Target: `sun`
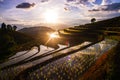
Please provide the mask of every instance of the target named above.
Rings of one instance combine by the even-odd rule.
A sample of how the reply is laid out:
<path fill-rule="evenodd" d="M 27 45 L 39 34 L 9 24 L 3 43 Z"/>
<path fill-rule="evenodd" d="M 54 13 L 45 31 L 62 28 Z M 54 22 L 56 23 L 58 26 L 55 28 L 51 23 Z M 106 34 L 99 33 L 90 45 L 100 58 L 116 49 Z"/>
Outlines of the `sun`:
<path fill-rule="evenodd" d="M 54 33 L 52 33 L 51 35 L 50 33 L 50 38 L 58 38 L 58 35 Z"/>
<path fill-rule="evenodd" d="M 47 10 L 44 15 L 45 22 L 50 23 L 57 23 L 58 21 L 58 13 L 54 10 Z"/>

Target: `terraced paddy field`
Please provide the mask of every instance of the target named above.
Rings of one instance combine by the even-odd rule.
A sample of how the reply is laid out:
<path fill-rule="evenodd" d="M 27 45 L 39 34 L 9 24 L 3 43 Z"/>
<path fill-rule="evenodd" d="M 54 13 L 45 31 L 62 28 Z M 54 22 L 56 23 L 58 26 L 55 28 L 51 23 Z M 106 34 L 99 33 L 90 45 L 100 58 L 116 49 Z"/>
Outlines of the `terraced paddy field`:
<path fill-rule="evenodd" d="M 86 41 L 82 43 L 75 46 L 69 47 L 61 45 L 62 47 L 57 50 L 55 50 L 52 48 L 48 48 L 44 46 L 40 46 L 43 51 L 47 51 L 45 52 L 40 51 L 42 52 L 37 53 L 38 49 L 35 47 L 29 51 L 23 51 L 18 53 L 12 57 L 9 58 L 9 60 L 0 64 L 1 69 L 0 72 L 0 80 L 79 80 L 84 73 L 97 61 L 100 57 L 108 51 L 115 47 L 118 43 L 119 42 L 114 40 L 108 39 L 104 39 L 104 40 L 97 42 L 90 42 Z"/>
<path fill-rule="evenodd" d="M 71 28 L 66 28 L 68 29 L 59 30 L 58 33 L 61 37 L 67 40 L 72 44 L 75 44 L 73 43 L 80 41 L 78 40 L 85 41 L 91 41 L 91 42 L 103 40 L 104 38 L 104 33 L 102 32 L 100 32 L 96 30 L 89 30 L 85 29 L 87 30 L 83 29 Z"/>

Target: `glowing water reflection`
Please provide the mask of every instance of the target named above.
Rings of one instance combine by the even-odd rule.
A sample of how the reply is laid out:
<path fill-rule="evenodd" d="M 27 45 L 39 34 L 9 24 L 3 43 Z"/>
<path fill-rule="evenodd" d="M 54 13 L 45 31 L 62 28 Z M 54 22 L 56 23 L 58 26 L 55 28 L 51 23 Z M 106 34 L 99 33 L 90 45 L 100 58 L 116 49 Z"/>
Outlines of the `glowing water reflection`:
<path fill-rule="evenodd" d="M 45 80 L 49 79 L 54 80 L 68 80 L 72 79 L 75 80 L 79 80 L 80 75 L 91 66 L 92 62 L 93 64 L 95 60 L 99 58 L 102 54 L 116 46 L 118 42 L 113 40 L 105 39 L 105 40 L 95 44 L 91 46 L 86 48 L 86 49 L 81 50 L 72 54 L 59 59 L 52 62 L 42 67 L 40 67 L 36 70 L 32 71 L 34 72 L 29 73 L 29 74 L 26 78 L 26 80 Z M 58 56 L 62 54 L 65 54 L 74 50 L 78 49 L 83 45 L 90 44 L 90 42 L 85 42 L 85 43 L 72 47 L 69 48 L 58 52 L 53 55 L 47 56 L 43 58 L 33 61 L 29 63 L 25 64 L 15 67 L 10 68 L 2 71 L 0 71 L 0 79 L 2 80 L 6 79 L 4 80 L 9 80 L 9 78 L 11 76 L 15 76 L 21 71 L 27 68 L 28 67 L 34 66 L 34 65 L 45 61 L 46 60 L 50 59 L 54 57 Z M 11 73 L 13 75 L 10 75 Z M 9 74 L 9 77 L 8 76 Z"/>
<path fill-rule="evenodd" d="M 78 80 L 80 76 L 85 70 L 89 68 L 94 61 L 100 57 L 101 54 L 102 56 L 102 54 L 116 46 L 118 42 L 116 41 L 105 39 L 105 40 L 91 46 L 83 50 L 79 51 L 75 53 L 62 58 L 58 60 L 54 61 L 51 63 L 47 64 L 47 65 L 40 68 L 41 69 L 36 70 L 29 74 L 28 78 L 26 79 L 37 79 L 35 80 L 43 79 L 62 80 L 60 79 L 70 80 L 68 79 Z M 107 42 L 108 41 L 110 42 Z M 38 76 L 40 77 L 37 77 Z"/>

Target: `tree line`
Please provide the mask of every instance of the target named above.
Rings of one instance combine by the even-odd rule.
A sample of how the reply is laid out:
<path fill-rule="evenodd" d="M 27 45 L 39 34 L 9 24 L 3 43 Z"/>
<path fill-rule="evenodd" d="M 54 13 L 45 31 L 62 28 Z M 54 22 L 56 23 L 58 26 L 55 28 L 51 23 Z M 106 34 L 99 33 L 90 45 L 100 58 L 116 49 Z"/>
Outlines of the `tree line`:
<path fill-rule="evenodd" d="M 4 23 L 1 24 L 1 28 L 0 28 L 0 60 L 2 60 L 7 57 L 6 56 L 8 56 L 8 55 L 15 53 L 16 48 L 17 49 L 17 43 L 15 39 L 15 36 L 14 35 L 16 35 L 15 31 L 16 32 L 17 26 L 14 25 L 13 26 L 8 24 L 8 25 Z M 13 35 L 13 34 L 15 34 Z"/>
<path fill-rule="evenodd" d="M 16 31 L 17 27 L 18 26 L 13 25 L 13 26 L 9 24 L 8 25 L 4 23 L 2 23 L 1 26 L 1 30 L 5 31 L 4 30 Z"/>

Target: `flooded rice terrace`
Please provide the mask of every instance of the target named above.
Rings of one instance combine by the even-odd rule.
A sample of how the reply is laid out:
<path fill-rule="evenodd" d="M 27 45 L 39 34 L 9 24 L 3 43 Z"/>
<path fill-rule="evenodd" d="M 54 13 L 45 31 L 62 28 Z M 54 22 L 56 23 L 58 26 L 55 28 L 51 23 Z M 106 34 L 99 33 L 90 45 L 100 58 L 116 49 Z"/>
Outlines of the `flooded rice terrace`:
<path fill-rule="evenodd" d="M 21 79 L 22 80 L 79 80 L 82 75 L 97 59 L 103 54 L 107 51 L 111 49 L 116 46 L 118 42 L 113 40 L 108 39 L 104 39 L 103 41 L 94 44 L 91 42 L 84 42 L 78 45 L 70 47 L 68 47 L 65 45 L 60 45 L 59 43 L 59 49 L 55 50 L 54 48 L 47 47 L 43 45 L 40 45 L 40 52 L 38 52 L 38 48 L 37 47 L 33 47 L 31 50 L 27 51 L 22 51 L 17 53 L 13 56 L 8 59 L 9 60 L 1 64 L 0 65 L 1 70 L 0 71 L 0 80 L 13 80 L 14 78 L 17 80 Z"/>

